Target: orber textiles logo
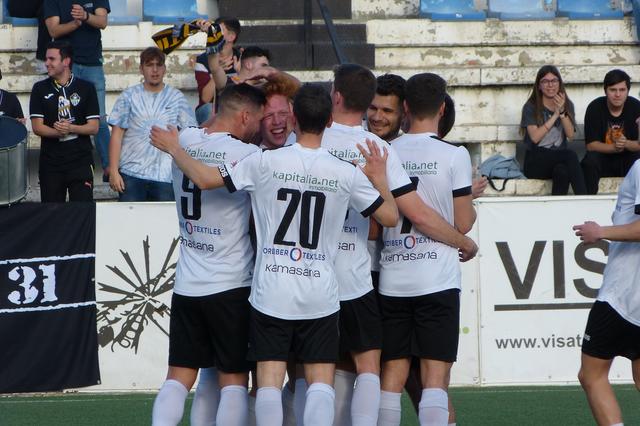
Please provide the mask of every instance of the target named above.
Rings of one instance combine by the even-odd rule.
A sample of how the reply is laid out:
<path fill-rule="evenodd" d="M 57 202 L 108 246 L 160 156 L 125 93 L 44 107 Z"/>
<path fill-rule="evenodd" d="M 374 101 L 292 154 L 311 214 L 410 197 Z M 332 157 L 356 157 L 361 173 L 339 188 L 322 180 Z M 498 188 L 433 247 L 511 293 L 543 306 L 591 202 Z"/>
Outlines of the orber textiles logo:
<path fill-rule="evenodd" d="M 305 175 L 301 175 L 295 172 L 291 173 L 280 172 L 278 171 L 273 171 L 272 177 L 285 183 L 292 182 L 306 184 L 312 189 L 324 191 L 336 192 L 338 188 L 338 179 L 321 178 L 309 174 Z"/>
<path fill-rule="evenodd" d="M 213 235 L 218 236 L 222 234 L 222 230 L 220 228 L 216 228 L 195 224 L 189 221 L 179 221 L 179 226 L 185 230 L 187 234 L 192 235 L 195 233 L 200 234 Z"/>
<path fill-rule="evenodd" d="M 167 250 L 160 270 L 155 273 L 150 270 L 151 255 L 148 235 L 142 242 L 144 257 L 144 265 L 136 265 L 128 252 L 119 250 L 129 270 L 121 269 L 115 266 L 107 266 L 115 275 L 113 283 L 98 283 L 99 289 L 116 297 L 111 300 L 98 302 L 99 309 L 97 315 L 99 344 L 104 347 L 110 344 L 113 352 L 115 345 L 137 352 L 140 339 L 144 330 L 147 325 L 153 324 L 168 336 L 168 331 L 163 326 L 160 319 L 170 315 L 170 308 L 159 299 L 166 293 L 172 290 L 174 285 L 176 263 L 171 261 L 179 240 L 174 238 Z"/>
<path fill-rule="evenodd" d="M 322 261 L 326 260 L 326 255 L 322 253 L 318 253 L 310 251 L 305 251 L 299 248 L 294 248 L 290 249 L 270 247 L 264 247 L 261 252 L 266 255 L 271 255 L 281 257 L 288 257 L 291 261 L 297 262 L 303 260 L 316 261 Z"/>
<path fill-rule="evenodd" d="M 389 240 L 384 240 L 383 243 L 385 247 L 402 247 L 408 250 L 410 250 L 414 248 L 418 245 L 434 243 L 434 240 L 426 236 L 420 235 L 416 236 L 412 235 L 408 235 L 402 238 Z"/>
<path fill-rule="evenodd" d="M 438 161 L 428 162 L 421 162 L 419 163 L 411 161 L 405 161 L 402 165 L 405 170 L 408 174 L 412 176 L 421 175 L 438 175 Z"/>

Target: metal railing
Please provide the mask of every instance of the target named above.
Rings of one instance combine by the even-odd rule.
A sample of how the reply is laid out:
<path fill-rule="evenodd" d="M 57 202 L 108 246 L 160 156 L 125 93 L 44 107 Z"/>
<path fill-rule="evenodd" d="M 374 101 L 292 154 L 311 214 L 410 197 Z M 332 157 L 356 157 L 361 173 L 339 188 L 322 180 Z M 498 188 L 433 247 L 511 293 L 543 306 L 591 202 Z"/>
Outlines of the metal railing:
<path fill-rule="evenodd" d="M 318 7 L 324 20 L 332 45 L 337 60 L 339 64 L 343 64 L 349 62 L 343 50 L 330 12 L 324 0 L 317 0 Z M 313 57 L 312 14 L 312 4 L 313 0 L 304 0 L 304 35 L 305 57 L 305 67 L 308 69 L 314 69 Z"/>

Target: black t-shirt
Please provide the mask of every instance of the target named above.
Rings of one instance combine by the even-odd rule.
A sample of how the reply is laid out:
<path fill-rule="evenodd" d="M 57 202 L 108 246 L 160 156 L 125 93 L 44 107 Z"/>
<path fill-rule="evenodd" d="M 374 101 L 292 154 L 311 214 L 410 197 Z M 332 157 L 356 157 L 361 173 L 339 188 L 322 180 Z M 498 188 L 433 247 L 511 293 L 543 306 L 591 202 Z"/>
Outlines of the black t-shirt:
<path fill-rule="evenodd" d="M 23 112 L 20 104 L 16 95 L 14 94 L 0 89 L 0 116 L 6 116 L 18 119 L 19 118 L 24 118 Z"/>
<path fill-rule="evenodd" d="M 596 141 L 607 143 L 612 143 L 611 134 L 611 129 L 617 127 L 621 128 L 625 137 L 630 140 L 638 140 L 638 125 L 637 121 L 640 116 L 640 100 L 629 96 L 624 104 L 622 112 L 619 117 L 614 117 L 608 110 L 606 96 L 602 96 L 592 101 L 587 108 L 584 121 L 585 141 L 586 144 Z"/>
<path fill-rule="evenodd" d="M 42 118 L 45 125 L 52 127 L 56 121 L 63 119 L 70 119 L 74 125 L 85 125 L 89 119 L 101 119 L 95 86 L 91 83 L 73 76 L 65 86 L 60 86 L 51 77 L 34 84 L 30 100 L 30 118 Z M 70 135 L 66 138 L 62 139 L 42 137 L 40 157 L 40 171 L 66 171 L 89 164 L 93 164 L 91 138 L 86 135 Z"/>
<path fill-rule="evenodd" d="M 80 27 L 57 40 L 65 40 L 69 42 L 73 50 L 73 62 L 84 65 L 102 65 L 102 54 L 101 31 L 84 22 Z M 95 14 L 96 8 L 103 8 L 110 12 L 109 0 L 85 0 L 85 2 L 81 2 L 77 0 L 48 0 L 43 2 L 43 9 L 44 19 L 54 16 L 59 16 L 61 25 L 72 21 L 71 10 L 73 4 L 81 4 L 88 13 Z"/>

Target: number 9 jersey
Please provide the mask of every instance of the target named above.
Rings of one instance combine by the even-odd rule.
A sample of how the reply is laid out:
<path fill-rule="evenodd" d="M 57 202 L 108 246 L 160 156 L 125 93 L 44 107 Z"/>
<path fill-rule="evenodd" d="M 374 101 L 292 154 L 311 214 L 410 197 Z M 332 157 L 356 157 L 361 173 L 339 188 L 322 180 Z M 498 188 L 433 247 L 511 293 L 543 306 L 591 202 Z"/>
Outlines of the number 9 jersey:
<path fill-rule="evenodd" d="M 224 188 L 209 190 L 200 190 L 182 172 L 174 162 L 172 166 L 173 184 L 180 230 L 180 252 L 176 272 L 175 293 L 183 296 L 200 297 L 251 285 L 254 255 L 249 238 L 250 203 L 249 194 L 243 191 L 231 194 Z M 258 147 L 243 142 L 227 133 L 215 133 L 207 134 L 204 129 L 188 128 L 180 132 L 179 143 L 190 156 L 212 167 L 218 166 L 228 162 L 235 163 L 251 153 L 259 151 Z"/>
<path fill-rule="evenodd" d="M 314 319 L 331 315 L 339 310 L 338 287 L 335 275 L 334 262 L 347 210 L 350 206 L 366 217 L 375 211 L 384 201 L 359 168 L 332 155 L 325 148 L 309 149 L 297 144 L 251 155 L 234 166 L 227 165 L 219 168 L 229 191 L 245 190 L 251 193 L 257 239 L 256 267 L 249 301 L 255 309 L 267 315 L 285 320 Z"/>

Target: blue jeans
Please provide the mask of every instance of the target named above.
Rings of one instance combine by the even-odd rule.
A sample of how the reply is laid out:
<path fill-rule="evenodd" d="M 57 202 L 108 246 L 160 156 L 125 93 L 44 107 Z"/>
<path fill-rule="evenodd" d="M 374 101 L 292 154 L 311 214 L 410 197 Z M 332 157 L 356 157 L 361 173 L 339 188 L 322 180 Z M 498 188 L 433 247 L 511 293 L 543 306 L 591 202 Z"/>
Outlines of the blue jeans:
<path fill-rule="evenodd" d="M 105 80 L 104 71 L 102 66 L 90 66 L 73 63 L 73 72 L 76 77 L 93 83 L 96 89 L 100 112 L 101 117 L 98 134 L 94 138 L 96 148 L 100 158 L 103 169 L 107 167 L 109 163 L 108 156 L 108 151 L 110 136 L 108 125 L 106 120 L 105 91 Z"/>
<path fill-rule="evenodd" d="M 125 188 L 124 192 L 119 194 L 119 201 L 125 202 L 142 201 L 174 201 L 173 187 L 171 183 L 160 182 L 138 178 L 121 173 Z"/>
<path fill-rule="evenodd" d="M 206 103 L 195 109 L 195 114 L 198 125 L 201 125 L 211 117 L 212 112 L 213 108 L 213 104 L 211 103 Z"/>

